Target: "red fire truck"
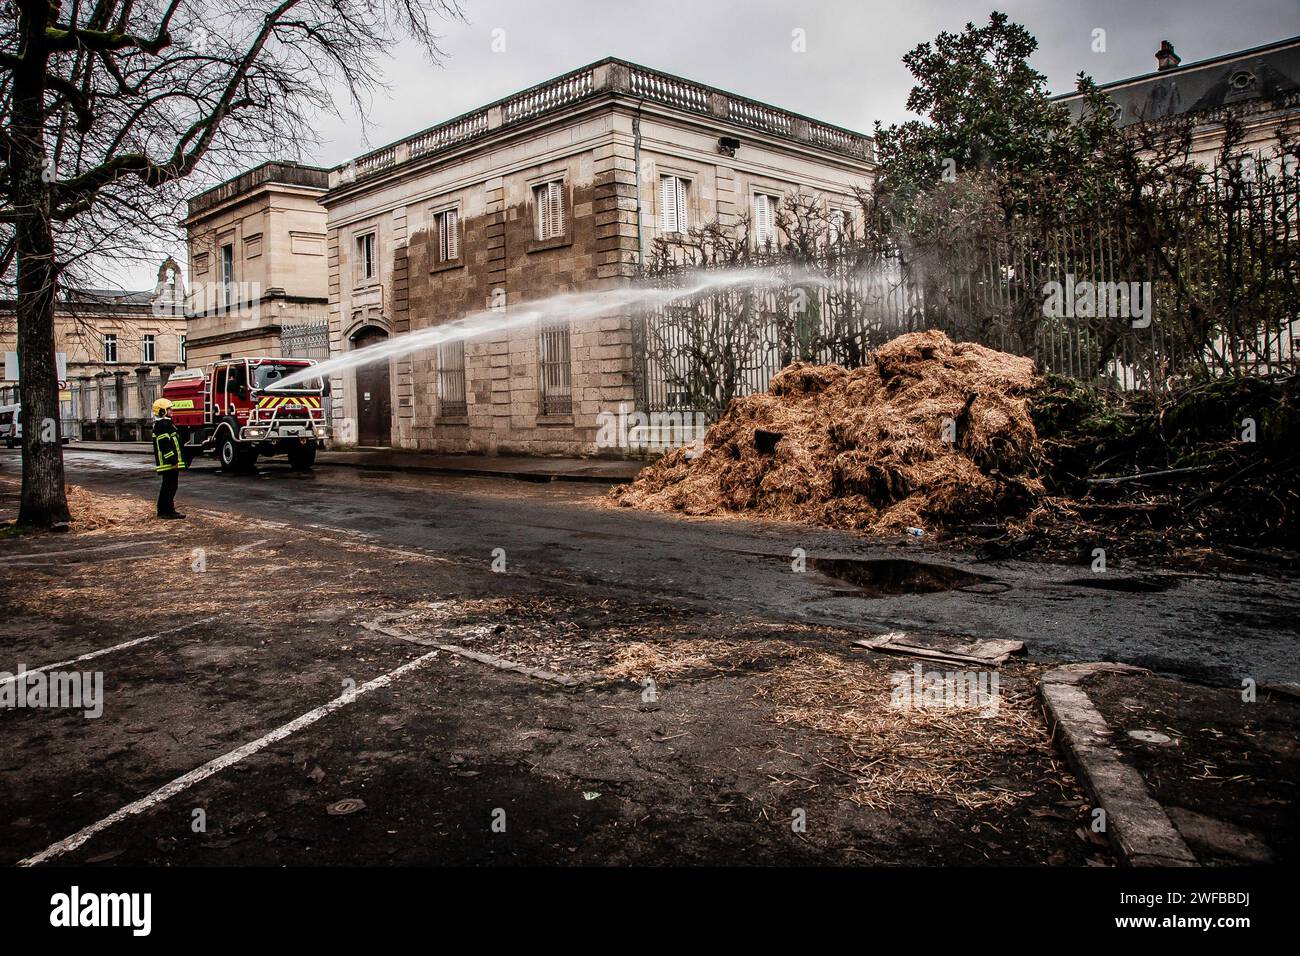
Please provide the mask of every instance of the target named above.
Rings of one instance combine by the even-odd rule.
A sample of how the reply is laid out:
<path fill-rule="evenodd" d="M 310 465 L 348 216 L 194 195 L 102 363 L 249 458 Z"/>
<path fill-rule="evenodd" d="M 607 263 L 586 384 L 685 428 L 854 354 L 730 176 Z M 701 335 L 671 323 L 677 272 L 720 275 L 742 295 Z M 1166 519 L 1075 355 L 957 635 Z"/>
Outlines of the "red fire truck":
<path fill-rule="evenodd" d="M 215 453 L 224 471 L 249 471 L 259 456 L 286 454 L 293 469 L 309 470 L 328 435 L 324 412 L 324 400 L 328 395 L 328 382 L 314 377 L 282 389 L 276 383 L 315 364 L 312 360 L 265 357 L 222 359 L 208 369 L 190 369 L 173 374 L 163 388 L 163 397 L 172 401 L 172 418 L 180 436 L 186 465 L 199 453 Z"/>

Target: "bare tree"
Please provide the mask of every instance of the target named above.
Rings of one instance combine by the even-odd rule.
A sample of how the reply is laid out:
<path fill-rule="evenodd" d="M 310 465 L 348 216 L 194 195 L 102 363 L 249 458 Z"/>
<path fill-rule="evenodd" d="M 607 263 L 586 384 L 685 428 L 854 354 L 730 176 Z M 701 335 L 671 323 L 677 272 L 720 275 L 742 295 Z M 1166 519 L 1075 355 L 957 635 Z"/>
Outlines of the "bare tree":
<path fill-rule="evenodd" d="M 5 17 L 0 34 L 0 280 L 16 291 L 23 411 L 23 481 L 19 523 L 49 526 L 67 521 L 55 364 L 54 311 L 58 282 L 167 235 L 183 193 L 182 181 L 193 173 L 243 167 L 253 160 L 294 153 L 313 138 L 312 117 L 337 107 L 334 91 L 359 108 L 378 87 L 378 63 L 401 38 L 415 40 L 434 64 L 441 58 L 431 20 L 461 16 L 457 0 L 2 0 Z"/>

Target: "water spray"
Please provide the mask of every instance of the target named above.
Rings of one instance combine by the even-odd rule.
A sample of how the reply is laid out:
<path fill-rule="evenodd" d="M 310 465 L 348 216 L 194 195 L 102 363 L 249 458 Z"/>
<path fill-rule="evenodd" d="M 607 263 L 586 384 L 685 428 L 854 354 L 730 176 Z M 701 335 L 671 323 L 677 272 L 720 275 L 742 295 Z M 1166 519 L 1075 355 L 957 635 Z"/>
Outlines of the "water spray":
<path fill-rule="evenodd" d="M 265 390 L 269 392 L 291 387 L 314 378 L 333 376 L 348 370 L 427 350 L 453 341 L 466 341 L 530 326 L 540 321 L 565 319 L 581 321 L 659 306 L 706 293 L 746 287 L 753 288 L 787 284 L 829 286 L 830 279 L 807 270 L 796 275 L 767 268 L 746 268 L 694 274 L 693 280 L 682 286 L 655 288 L 632 286 L 580 293 L 564 293 L 512 307 L 478 310 L 453 321 L 391 338 L 383 342 L 329 359 L 290 375 Z"/>

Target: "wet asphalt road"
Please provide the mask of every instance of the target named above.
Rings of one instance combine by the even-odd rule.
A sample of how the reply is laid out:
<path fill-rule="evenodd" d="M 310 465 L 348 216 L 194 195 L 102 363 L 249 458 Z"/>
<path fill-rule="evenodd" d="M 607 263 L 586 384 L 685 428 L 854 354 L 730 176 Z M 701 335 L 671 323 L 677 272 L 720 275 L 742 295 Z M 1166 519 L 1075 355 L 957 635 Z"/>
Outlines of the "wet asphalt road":
<path fill-rule="evenodd" d="M 1023 640 L 1031 658 L 1053 661 L 1115 660 L 1213 683 L 1300 681 L 1300 628 L 1296 614 L 1300 585 L 1294 577 L 1217 573 L 1177 573 L 1155 566 L 1127 566 L 1121 554 L 1111 554 L 1109 571 L 1029 561 L 981 562 L 927 540 L 885 540 L 773 522 L 687 519 L 610 507 L 602 501 L 604 486 L 419 475 L 326 465 L 302 475 L 273 459 L 251 476 L 227 476 L 205 460 L 183 476 L 177 505 L 368 533 L 396 546 L 416 546 L 489 567 L 501 548 L 509 570 L 626 589 L 629 597 L 646 596 L 748 614 L 761 619 L 833 624 L 876 633 L 897 630 Z M 155 496 L 157 480 L 145 455 L 67 451 L 68 480 L 102 491 Z M 814 561 L 837 558 L 890 563 L 865 566 L 864 573 L 887 576 L 887 594 L 816 571 Z M 907 594 L 912 566 L 897 562 L 920 562 L 941 570 L 920 569 L 927 579 L 947 568 L 984 576 L 957 589 Z M 17 452 L 0 450 L 0 474 L 18 474 Z M 809 569 L 800 574 L 792 569 L 794 549 L 806 551 Z"/>

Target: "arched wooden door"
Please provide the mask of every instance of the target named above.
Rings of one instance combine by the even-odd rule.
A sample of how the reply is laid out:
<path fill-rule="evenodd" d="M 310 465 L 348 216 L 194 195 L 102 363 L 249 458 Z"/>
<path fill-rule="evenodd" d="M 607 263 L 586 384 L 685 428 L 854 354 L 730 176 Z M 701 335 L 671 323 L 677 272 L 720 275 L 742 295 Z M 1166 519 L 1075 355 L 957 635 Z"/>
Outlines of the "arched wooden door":
<path fill-rule="evenodd" d="M 365 446 L 388 446 L 391 442 L 391 426 L 392 412 L 389 362 L 386 360 L 360 366 L 355 371 L 358 425 L 358 444 Z M 373 326 L 362 329 L 354 338 L 354 349 L 362 349 L 383 342 L 388 338 L 386 331 Z"/>

